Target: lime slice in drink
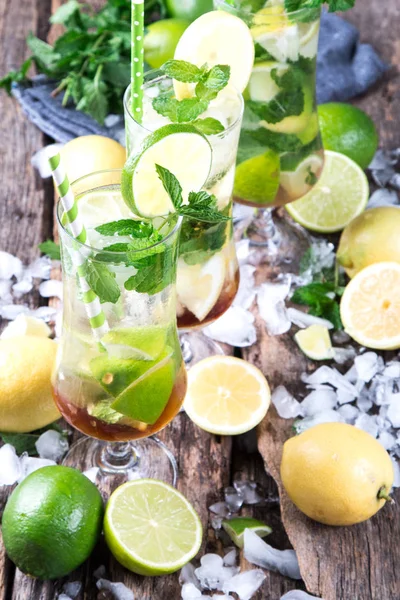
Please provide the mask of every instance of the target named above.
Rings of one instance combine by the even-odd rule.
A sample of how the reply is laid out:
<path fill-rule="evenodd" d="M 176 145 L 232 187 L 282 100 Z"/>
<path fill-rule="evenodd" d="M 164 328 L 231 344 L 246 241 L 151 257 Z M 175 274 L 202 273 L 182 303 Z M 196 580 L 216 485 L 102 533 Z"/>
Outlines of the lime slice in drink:
<path fill-rule="evenodd" d="M 253 19 L 253 24 L 250 31 L 253 39 L 279 62 L 294 61 L 298 59 L 300 43 L 300 34 L 297 24 L 290 22 L 287 16 L 283 5 L 275 5 L 266 7 L 257 12 Z"/>
<path fill-rule="evenodd" d="M 222 526 L 233 542 L 238 548 L 243 548 L 244 544 L 244 533 L 246 529 L 250 529 L 260 537 L 262 538 L 272 533 L 272 529 L 267 525 L 257 519 L 248 517 L 237 517 L 222 522 Z"/>
<path fill-rule="evenodd" d="M 288 66 L 274 61 L 265 61 L 267 62 L 256 63 L 253 68 L 249 83 L 244 93 L 245 100 L 249 99 L 256 102 L 270 102 L 276 95 L 279 91 L 279 87 L 271 77 L 271 71 L 274 69 L 279 77 L 288 69 Z"/>
<path fill-rule="evenodd" d="M 303 110 L 300 115 L 296 116 L 293 115 L 285 117 L 280 121 L 276 123 L 271 123 L 264 120 L 260 121 L 260 125 L 261 125 L 271 131 L 288 134 L 298 134 L 304 132 L 310 125 L 313 113 L 313 93 L 310 85 L 304 85 L 302 89 L 304 94 L 304 105 Z"/>
<path fill-rule="evenodd" d="M 94 358 L 90 362 L 90 369 L 93 376 L 99 383 L 111 396 L 116 397 L 128 387 L 131 383 L 139 378 L 151 367 L 153 363 L 149 361 L 144 361 L 113 357 L 107 354 L 103 354 Z"/>
<path fill-rule="evenodd" d="M 253 157 L 243 162 L 237 166 L 234 188 L 234 196 L 253 203 L 268 204 L 274 201 L 279 186 L 280 164 L 279 155 L 270 150 L 266 152 L 258 156 Z"/>
<path fill-rule="evenodd" d="M 199 517 L 193 507 L 183 495 L 174 488 L 161 481 L 145 479 L 128 482 L 118 488 L 111 496 L 107 505 L 104 523 L 105 538 L 108 546 L 118 562 L 135 573 L 147 576 L 164 575 L 175 572 L 189 562 L 199 551 L 202 539 L 202 527 Z"/>
<path fill-rule="evenodd" d="M 175 380 L 175 362 L 172 357 L 172 349 L 169 355 L 148 370 L 140 377 L 131 383 L 131 385 L 121 393 L 111 405 L 112 409 L 131 419 L 149 424 L 154 424 L 162 414 L 168 402 L 171 395 Z"/>
<path fill-rule="evenodd" d="M 251 73 L 254 60 L 254 44 L 248 27 L 240 18 L 223 11 L 211 11 L 201 16 L 188 27 L 178 42 L 174 58 L 190 62 L 200 67 L 205 64 L 210 68 L 218 64 L 229 65 L 231 69 L 230 82 L 240 94 L 247 86 Z M 194 95 L 194 84 L 174 81 L 175 94 L 178 100 Z"/>
<path fill-rule="evenodd" d="M 292 171 L 281 171 L 280 181 L 281 185 L 292 199 L 296 199 L 300 198 L 306 194 L 315 184 L 323 166 L 323 160 L 319 155 L 311 154 L 298 164 L 296 168 Z"/>
<path fill-rule="evenodd" d="M 333 359 L 334 353 L 331 342 L 328 329 L 323 326 L 316 324 L 297 332 L 294 337 L 302 352 L 308 357 L 313 360 L 322 360 Z"/>
<path fill-rule="evenodd" d="M 120 194 L 112 190 L 102 190 L 89 192 L 77 197 L 79 214 L 86 228 L 94 228 L 105 223 L 112 221 L 129 218 L 138 219 L 128 208 Z"/>
<path fill-rule="evenodd" d="M 165 347 L 167 334 L 166 328 L 162 327 L 143 327 L 141 328 L 121 328 L 113 329 L 103 336 L 101 341 L 103 345 L 107 350 L 109 354 L 123 358 L 132 358 L 138 360 L 150 361 L 158 358 Z"/>
<path fill-rule="evenodd" d="M 156 164 L 161 165 L 175 175 L 182 187 L 184 203 L 188 197 L 190 191 L 199 191 L 206 181 L 210 173 L 212 158 L 211 146 L 204 135 L 190 125 L 178 124 L 171 124 L 160 128 L 145 139 L 141 152 L 129 158 L 122 173 L 121 186 L 122 196 L 127 204 L 136 214 L 146 218 L 152 218 L 169 214 L 175 210 L 170 198 L 165 190 L 156 170 Z"/>
<path fill-rule="evenodd" d="M 308 58 L 314 58 L 317 54 L 318 46 L 319 24 L 319 19 L 310 23 L 299 23 L 298 25 L 300 36 L 300 48 L 299 52 L 301 56 Z"/>
<path fill-rule="evenodd" d="M 226 265 L 225 260 L 222 254 L 216 254 L 209 260 L 201 264 L 193 265 L 188 265 L 181 257 L 178 262 L 177 289 L 178 300 L 181 304 L 189 309 L 199 321 L 205 319 L 216 303 L 222 291 L 226 272 Z"/>
<path fill-rule="evenodd" d="M 293 219 L 308 229 L 323 233 L 337 232 L 341 230 L 365 209 L 369 196 L 369 185 L 366 175 L 356 163 L 344 155 L 330 151 L 325 151 L 325 162 L 321 176 L 317 184 L 302 198 L 286 206 L 286 208 Z"/>

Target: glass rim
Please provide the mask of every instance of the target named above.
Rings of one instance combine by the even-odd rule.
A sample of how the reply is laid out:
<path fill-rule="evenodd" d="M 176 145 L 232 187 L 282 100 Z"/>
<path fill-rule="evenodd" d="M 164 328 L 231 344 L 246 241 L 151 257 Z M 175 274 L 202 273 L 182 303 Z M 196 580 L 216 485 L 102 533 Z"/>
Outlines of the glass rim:
<path fill-rule="evenodd" d="M 231 4 L 226 0 L 214 0 L 214 4 L 218 5 L 225 6 L 239 14 L 249 16 L 251 17 L 256 16 L 259 11 L 254 12 L 252 11 L 247 11 L 242 8 L 235 6 Z M 282 19 L 286 16 L 295 15 L 300 15 L 308 12 L 315 11 L 321 12 L 322 7 L 318 6 L 319 7 L 305 7 L 298 9 L 294 11 L 285 11 L 282 15 Z M 279 18 L 279 15 L 273 15 L 274 20 L 278 20 L 276 19 Z M 265 21 L 268 21 L 268 16 L 266 16 Z"/>
<path fill-rule="evenodd" d="M 245 105 L 243 95 L 233 86 L 230 87 L 235 91 L 240 103 L 240 109 L 237 118 L 226 128 L 222 132 L 215 134 L 203 134 L 207 138 L 217 137 L 222 139 L 226 134 L 232 130 L 239 124 L 241 125 L 241 121 L 243 116 Z M 131 111 L 129 100 L 130 96 L 131 84 L 129 84 L 124 93 L 123 102 L 125 112 L 136 125 L 142 129 L 150 133 L 153 133 L 158 130 L 149 129 L 137 121 Z M 169 78 L 172 82 L 172 78 L 159 69 L 152 69 L 145 72 L 144 79 L 143 89 L 149 88 L 151 83 L 163 78 Z M 155 77 L 150 81 L 146 83 L 146 77 L 153 74 L 154 75 L 158 73 L 160 77 Z M 192 123 L 180 123 L 180 124 L 171 122 L 170 124 L 185 125 L 189 125 Z"/>
<path fill-rule="evenodd" d="M 126 256 L 127 252 L 117 252 L 95 247 L 77 240 L 64 225 L 61 220 L 61 211 L 65 213 L 60 197 L 57 198 L 56 215 L 58 225 L 61 229 L 71 241 L 76 243 L 79 247 L 98 254 L 103 254 L 120 258 Z M 155 248 L 164 243 L 177 232 L 180 228 L 183 220 L 182 216 L 176 215 L 177 219 L 173 228 L 159 241 L 141 249 L 129 251 L 129 254 L 135 254 Z M 105 174 L 115 173 L 122 173 L 122 169 L 104 169 L 99 171 L 95 171 L 82 176 L 71 183 L 70 187 L 73 193 L 73 186 L 92 177 Z M 88 193 L 115 185 L 121 185 L 119 184 L 104 184 L 91 187 L 90 186 L 81 195 Z"/>

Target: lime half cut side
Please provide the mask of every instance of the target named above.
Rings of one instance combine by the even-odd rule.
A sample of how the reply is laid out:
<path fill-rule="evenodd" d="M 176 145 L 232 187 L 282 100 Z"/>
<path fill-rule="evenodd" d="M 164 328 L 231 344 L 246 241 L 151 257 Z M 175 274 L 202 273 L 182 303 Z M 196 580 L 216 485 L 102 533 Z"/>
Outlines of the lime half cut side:
<path fill-rule="evenodd" d="M 177 178 L 182 188 L 183 200 L 185 204 L 191 191 L 197 192 L 203 187 L 210 173 L 212 160 L 212 150 L 207 138 L 191 125 L 177 124 L 171 124 L 160 128 L 146 138 L 140 152 L 130 157 L 123 170 L 121 182 L 121 189 L 123 198 L 130 209 L 140 216 L 146 218 L 153 218 L 166 215 L 175 211 L 174 207 L 169 196 L 165 190 L 156 170 L 156 164 L 166 168 Z"/>
<path fill-rule="evenodd" d="M 202 525 L 194 508 L 184 496 L 174 488 L 160 481 L 147 479 L 142 479 L 126 483 L 118 488 L 111 496 L 107 506 L 104 523 L 104 529 L 106 541 L 114 557 L 125 567 L 135 573 L 148 576 L 163 575 L 175 572 L 189 562 L 199 551 L 202 539 Z"/>
<path fill-rule="evenodd" d="M 325 162 L 320 179 L 312 189 L 304 196 L 298 200 L 285 207 L 294 220 L 308 229 L 323 233 L 328 233 L 340 231 L 365 209 L 369 196 L 369 185 L 366 175 L 356 163 L 344 155 L 330 151 L 325 151 Z"/>
<path fill-rule="evenodd" d="M 244 544 L 244 533 L 246 529 L 250 529 L 260 537 L 263 538 L 272 533 L 272 528 L 255 518 L 247 517 L 237 517 L 232 519 L 223 521 L 222 526 L 233 542 L 238 548 L 243 548 Z"/>

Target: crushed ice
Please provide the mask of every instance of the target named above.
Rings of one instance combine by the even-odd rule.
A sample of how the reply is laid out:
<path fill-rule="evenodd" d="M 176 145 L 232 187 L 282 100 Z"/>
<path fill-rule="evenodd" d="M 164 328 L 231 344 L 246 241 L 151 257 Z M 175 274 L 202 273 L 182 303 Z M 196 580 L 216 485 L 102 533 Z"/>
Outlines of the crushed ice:
<path fill-rule="evenodd" d="M 97 588 L 100 590 L 106 590 L 111 592 L 116 600 L 135 600 L 134 594 L 132 590 L 131 590 L 122 583 L 118 582 L 116 583 L 100 578 L 96 583 Z"/>

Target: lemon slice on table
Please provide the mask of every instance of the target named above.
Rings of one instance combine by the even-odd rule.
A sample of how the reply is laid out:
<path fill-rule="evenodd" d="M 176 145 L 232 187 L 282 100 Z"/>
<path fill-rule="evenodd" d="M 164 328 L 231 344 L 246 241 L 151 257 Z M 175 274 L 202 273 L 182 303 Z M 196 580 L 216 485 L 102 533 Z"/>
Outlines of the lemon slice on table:
<path fill-rule="evenodd" d="M 323 360 L 332 359 L 334 356 L 334 351 L 331 342 L 328 329 L 323 326 L 314 324 L 307 328 L 297 332 L 294 337 L 302 352 L 308 357 L 313 360 Z"/>
<path fill-rule="evenodd" d="M 189 562 L 199 551 L 202 539 L 202 528 L 200 520 L 194 508 L 184 496 L 174 488 L 161 481 L 146 479 L 127 482 L 118 488 L 110 497 L 104 518 L 104 531 L 107 544 L 117 561 L 135 573 L 148 576 L 163 575 L 175 572 Z"/>
<path fill-rule="evenodd" d="M 121 186 L 122 196 L 129 207 L 138 215 L 145 218 L 152 218 L 169 214 L 175 210 L 170 198 L 165 190 L 156 170 L 156 165 L 160 165 L 168 170 L 176 176 L 182 188 L 184 202 L 186 202 L 190 191 L 200 191 L 206 181 L 210 172 L 212 160 L 212 152 L 211 147 L 205 136 L 191 125 L 171 124 L 160 128 L 146 138 L 139 154 L 133 155 L 129 158 L 122 173 Z"/>
<path fill-rule="evenodd" d="M 250 529 L 260 537 L 263 538 L 272 533 L 272 528 L 255 518 L 247 517 L 236 517 L 222 522 L 222 526 L 236 546 L 243 549 L 244 543 L 244 533 L 246 529 Z"/>
<path fill-rule="evenodd" d="M 235 435 L 247 432 L 259 424 L 266 414 L 270 404 L 270 390 L 267 380 L 259 369 L 253 365 L 239 358 L 218 355 L 207 358 L 194 365 L 188 372 L 188 388 L 184 403 L 184 407 L 189 417 L 201 428 L 211 433 L 223 435 Z"/>
<path fill-rule="evenodd" d="M 199 321 L 204 320 L 216 303 L 222 291 L 226 273 L 226 262 L 224 258 L 221 254 L 216 254 L 204 263 L 195 265 L 187 265 L 183 258 L 179 258 L 177 273 L 177 291 L 178 301 L 192 312 Z"/>
<path fill-rule="evenodd" d="M 358 273 L 348 284 L 342 297 L 340 309 L 342 321 L 346 332 L 361 345 L 369 348 L 385 350 L 396 349 L 400 347 L 400 264 L 393 262 L 383 262 L 370 265 Z"/>
<path fill-rule="evenodd" d="M 356 163 L 344 155 L 330 151 L 324 151 L 325 161 L 321 176 L 315 186 L 304 196 L 296 201 L 285 206 L 287 210 L 293 219 L 308 229 L 323 233 L 329 233 L 341 230 L 365 209 L 369 196 L 369 185 L 366 175 Z"/>
<path fill-rule="evenodd" d="M 218 64 L 229 65 L 231 69 L 230 82 L 239 93 L 243 92 L 247 85 L 251 74 L 254 60 L 254 44 L 248 27 L 240 18 L 223 11 L 211 11 L 196 19 L 185 31 L 179 41 L 175 52 L 174 59 L 188 61 L 200 67 L 205 64 L 210 68 Z M 178 100 L 193 96 L 195 84 L 174 81 L 175 94 Z"/>

